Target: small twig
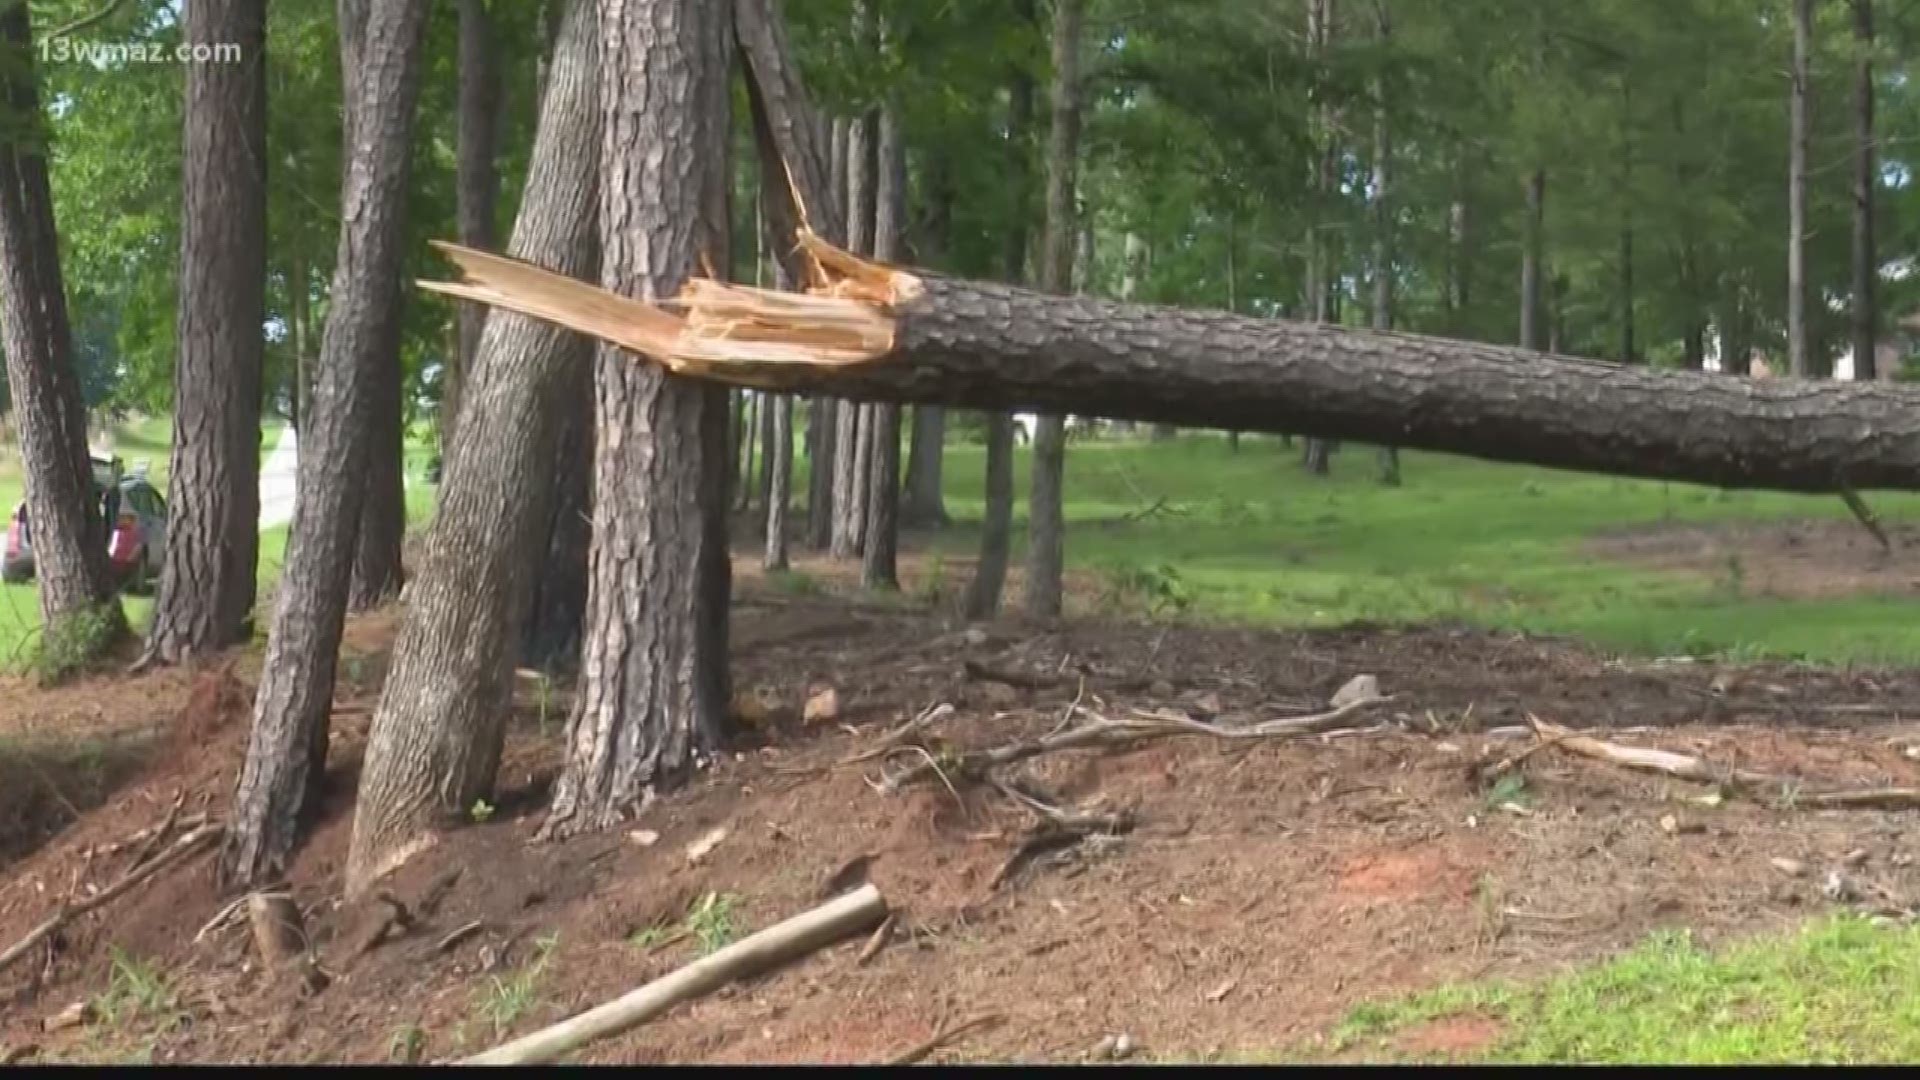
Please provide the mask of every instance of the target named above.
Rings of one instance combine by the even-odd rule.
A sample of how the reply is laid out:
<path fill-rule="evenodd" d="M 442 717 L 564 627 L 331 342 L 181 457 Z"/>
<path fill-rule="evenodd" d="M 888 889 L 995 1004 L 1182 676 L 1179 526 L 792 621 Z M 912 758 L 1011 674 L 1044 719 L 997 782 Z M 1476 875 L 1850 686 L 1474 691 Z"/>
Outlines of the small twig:
<path fill-rule="evenodd" d="M 941 1028 L 928 1040 L 888 1060 L 885 1064 L 892 1066 L 901 1066 L 915 1064 L 951 1042 L 970 1032 L 1001 1022 L 1003 1018 L 998 1014 L 984 1014 L 950 1027 Z"/>
<path fill-rule="evenodd" d="M 242 909 L 246 907 L 249 900 L 249 895 L 242 895 L 224 906 L 216 915 L 200 928 L 192 940 L 196 944 L 202 942 L 206 936 L 226 928 L 228 924 L 233 923 Z"/>
<path fill-rule="evenodd" d="M 184 803 L 185 790 L 176 790 L 176 795 L 164 819 L 148 838 L 129 864 L 129 869 L 135 869 L 142 865 L 152 853 L 155 848 L 171 830 Z"/>
<path fill-rule="evenodd" d="M 870 937 L 855 959 L 855 966 L 865 966 L 881 951 L 890 938 L 896 916 L 891 912 Z"/>
<path fill-rule="evenodd" d="M 474 920 L 451 931 L 441 938 L 434 946 L 434 953 L 444 953 L 450 950 L 461 942 L 481 931 L 485 924 L 479 920 Z"/>
<path fill-rule="evenodd" d="M 823 765 L 790 767 L 772 766 L 767 771 L 781 775 L 800 775 L 824 772 L 870 761 L 886 756 L 912 736 L 955 712 L 950 703 L 940 703 L 923 710 L 912 719 L 892 730 L 868 749 Z"/>

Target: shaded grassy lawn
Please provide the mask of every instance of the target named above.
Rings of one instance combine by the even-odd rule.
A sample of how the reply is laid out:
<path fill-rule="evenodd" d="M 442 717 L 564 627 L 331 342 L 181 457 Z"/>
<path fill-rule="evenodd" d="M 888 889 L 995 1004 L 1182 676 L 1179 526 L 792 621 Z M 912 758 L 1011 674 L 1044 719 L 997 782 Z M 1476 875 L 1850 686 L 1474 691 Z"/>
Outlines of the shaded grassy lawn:
<path fill-rule="evenodd" d="M 1500 1029 L 1487 1045 L 1457 1056 L 1495 1062 L 1744 1064 L 1777 1062 L 1904 1063 L 1920 1059 L 1920 1000 L 1911 991 L 1920 980 L 1920 927 L 1882 928 L 1851 915 L 1815 921 L 1792 936 L 1757 940 L 1714 952 L 1702 949 L 1683 932 L 1656 933 L 1634 951 L 1597 966 L 1561 975 L 1531 987 L 1497 984 L 1450 987 L 1401 1001 L 1362 1005 L 1325 1043 L 1276 1056 L 1292 1060 L 1355 1056 L 1371 1060 L 1403 1060 L 1393 1037 L 1428 1021 L 1465 1016 L 1491 1018 Z"/>
<path fill-rule="evenodd" d="M 1167 445 L 1133 442 L 1075 443 L 1068 454 L 1068 565 L 1095 571 L 1111 587 L 1144 581 L 1195 616 L 1264 624 L 1335 625 L 1358 620 L 1396 622 L 1453 619 L 1489 626 L 1572 634 L 1630 653 L 1758 655 L 1904 663 L 1920 660 L 1920 605 L 1897 597 L 1785 602 L 1738 595 L 1739 567 L 1718 578 L 1644 571 L 1594 560 L 1579 551 L 1582 540 L 1605 530 L 1641 524 L 1739 519 L 1848 518 L 1838 498 L 1742 492 L 1577 474 L 1420 453 L 1403 453 L 1404 488 L 1383 488 L 1373 480 L 1372 449 L 1350 445 L 1335 456 L 1331 479 L 1308 478 L 1278 440 L 1247 438 L 1235 456 L 1220 437 L 1194 434 Z M 949 512 L 971 526 L 981 514 L 983 450 L 975 445 L 951 448 L 945 463 Z M 1920 496 L 1883 494 L 1868 497 L 1888 522 L 1920 516 Z M 978 543 L 971 527 L 934 538 L 936 551 L 971 560 Z M 1016 455 L 1016 529 L 1024 530 L 1028 453 Z M 1162 500 L 1163 511 L 1122 523 Z M 1013 541 L 1016 562 L 1025 550 L 1024 532 Z"/>

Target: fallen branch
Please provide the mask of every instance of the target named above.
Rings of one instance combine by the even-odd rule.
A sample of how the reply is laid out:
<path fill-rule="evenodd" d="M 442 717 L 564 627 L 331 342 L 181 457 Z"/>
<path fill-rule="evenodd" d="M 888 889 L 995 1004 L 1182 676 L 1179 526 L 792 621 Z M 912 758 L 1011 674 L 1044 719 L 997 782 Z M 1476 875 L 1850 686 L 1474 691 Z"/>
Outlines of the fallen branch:
<path fill-rule="evenodd" d="M 897 773 L 884 776 L 877 786 L 888 795 L 930 775 L 953 773 L 972 780 L 983 779 L 992 768 L 1052 752 L 1071 749 L 1125 746 L 1153 739 L 1181 735 L 1204 735 L 1225 739 L 1287 738 L 1327 731 L 1357 713 L 1392 700 L 1390 695 L 1356 700 L 1319 714 L 1266 721 L 1242 727 L 1228 727 L 1200 722 L 1181 714 L 1135 711 L 1131 718 L 1114 720 L 1082 708 L 1094 721 L 1031 741 L 1017 742 L 986 750 L 964 752 L 947 761 L 938 763 L 931 755 Z"/>
<path fill-rule="evenodd" d="M 938 1029 L 934 1035 L 920 1044 L 889 1059 L 885 1064 L 892 1066 L 912 1065 L 966 1034 L 1001 1022 L 1002 1018 L 999 1014 L 987 1014 L 973 1018 L 959 1024 Z"/>
<path fill-rule="evenodd" d="M 1899 810 L 1920 808 L 1920 789 L 1908 788 L 1841 789 L 1809 792 L 1802 789 L 1805 782 L 1793 777 L 1746 771 L 1719 766 L 1690 755 L 1661 750 L 1620 745 L 1577 734 L 1534 717 L 1528 717 L 1539 735 L 1552 737 L 1552 744 L 1579 755 L 1640 771 L 1661 774 L 1692 781 L 1715 784 L 1774 809 L 1862 809 Z M 1756 797 L 1757 790 L 1768 790 L 1768 797 Z"/>
<path fill-rule="evenodd" d="M 898 748 L 911 736 L 954 713 L 953 705 L 941 703 L 923 710 L 912 719 L 900 725 L 867 750 L 821 765 L 789 767 L 783 766 L 769 766 L 767 771 L 779 775 L 804 775 L 824 772 L 881 758 Z"/>
<path fill-rule="evenodd" d="M 183 836 L 161 856 L 126 875 L 103 891 L 79 903 L 66 904 L 0 955 L 0 972 L 27 954 L 37 945 L 76 918 L 102 906 L 156 875 L 161 871 L 182 861 L 205 845 L 223 834 L 224 825 L 209 823 Z"/>
<path fill-rule="evenodd" d="M 733 981 L 752 976 L 874 926 L 887 916 L 887 906 L 877 887 L 870 885 L 750 936 L 625 995 L 557 1024 L 456 1063 L 468 1065 L 508 1065 L 547 1063 L 592 1042 L 619 1033 L 661 1015 L 679 1003 L 701 997 Z"/>

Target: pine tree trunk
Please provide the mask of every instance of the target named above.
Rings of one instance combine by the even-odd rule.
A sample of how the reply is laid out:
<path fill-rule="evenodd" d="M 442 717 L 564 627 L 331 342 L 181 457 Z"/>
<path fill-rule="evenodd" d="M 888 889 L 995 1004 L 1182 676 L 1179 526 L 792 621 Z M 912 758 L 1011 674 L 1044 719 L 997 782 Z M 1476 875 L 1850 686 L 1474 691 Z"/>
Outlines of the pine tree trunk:
<path fill-rule="evenodd" d="M 577 670 L 587 593 L 587 576 L 591 529 L 595 431 L 591 342 L 576 337 L 568 343 L 569 354 L 559 365 L 570 369 L 561 396 L 561 421 L 550 470 L 553 500 L 543 531 L 545 541 L 535 549 L 527 572 L 533 581 L 533 593 L 522 635 L 522 664 L 551 674 Z"/>
<path fill-rule="evenodd" d="M 751 506 L 757 505 L 764 514 L 771 496 L 776 418 L 775 399 L 777 395 L 761 392 L 758 395 L 757 423 L 759 434 L 760 459 L 756 485 L 756 500 Z"/>
<path fill-rule="evenodd" d="M 328 736 L 327 723 L 370 452 L 370 432 L 382 365 L 393 362 L 389 327 L 397 323 L 412 131 L 420 79 L 425 8 L 406 0 L 340 0 L 343 82 L 348 97 L 342 225 L 309 430 L 302 433 L 296 503 L 269 643 L 256 696 L 251 735 L 222 854 L 222 875 L 230 882 L 252 884 L 281 870 L 322 779 Z"/>
<path fill-rule="evenodd" d="M 6 97 L 7 127 L 0 134 L 0 337 L 26 478 L 27 511 L 34 550 L 44 642 L 59 639 L 71 645 L 82 644 L 65 627 L 83 628 L 82 618 L 108 604 L 102 629 L 115 631 L 89 643 L 104 649 L 125 625 L 109 579 L 102 516 L 92 492 L 85 405 L 73 357 L 73 342 L 60 263 L 46 152 L 46 129 L 36 82 L 34 49 L 27 5 L 18 2 L 0 11 L 0 45 L 8 65 L 0 74 Z"/>
<path fill-rule="evenodd" d="M 937 406 L 920 406 L 913 409 L 901 510 L 902 525 L 915 528 L 944 528 L 951 521 L 944 504 L 943 477 L 946 412 Z M 924 210 L 915 242 L 920 265 L 941 266 L 951 242 L 953 204 L 956 197 L 949 158 L 941 148 L 931 148 L 924 169 Z"/>
<path fill-rule="evenodd" d="M 943 484 L 946 411 L 939 406 L 916 406 L 913 411 L 901 515 L 904 525 L 917 528 L 941 528 L 951 523 L 944 504 Z"/>
<path fill-rule="evenodd" d="M 572 423 L 584 351 L 574 335 L 540 322 L 503 312 L 487 319 L 470 374 L 466 421 L 457 428 L 444 463 L 440 508 L 425 538 L 422 567 L 413 584 L 369 737 L 347 871 L 347 891 L 354 896 L 401 859 L 437 820 L 454 820 L 492 790 L 511 704 L 515 660 L 527 619 L 539 558 L 554 532 L 554 464 L 559 431 Z M 563 25 L 509 253 L 573 276 L 592 274 L 597 246 L 597 177 L 600 149 L 598 25 L 592 0 L 572 0 Z"/>
<path fill-rule="evenodd" d="M 1813 0 L 1793 0 L 1793 46 L 1790 73 L 1790 108 L 1787 343 L 1789 373 L 1798 379 L 1812 376 L 1806 305 L 1807 295 L 1805 260 L 1808 149 L 1811 84 L 1810 62 Z"/>
<path fill-rule="evenodd" d="M 1854 380 L 1871 381 L 1877 377 L 1877 314 L 1876 298 L 1878 269 L 1874 233 L 1876 188 L 1878 173 L 1875 132 L 1873 51 L 1874 43 L 1873 0 L 1852 0 L 1857 56 L 1855 62 L 1855 127 L 1853 211 L 1851 324 Z"/>
<path fill-rule="evenodd" d="M 792 427 L 794 411 L 794 400 L 792 395 L 778 395 L 770 411 L 773 424 L 769 445 L 771 449 L 768 472 L 770 477 L 766 502 L 764 568 L 770 571 L 785 571 L 789 565 L 789 554 L 787 516 L 792 470 Z"/>
<path fill-rule="evenodd" d="M 834 482 L 835 527 L 830 552 L 837 559 L 851 559 L 863 554 L 865 542 L 868 480 L 871 469 L 874 418 L 870 409 L 857 403 L 843 403 L 837 410 L 836 463 Z M 878 122 L 876 115 L 865 115 L 850 122 L 846 151 L 847 200 L 846 204 L 847 250 L 860 255 L 872 255 L 874 236 Z"/>
<path fill-rule="evenodd" d="M 1544 225 L 1544 206 L 1546 187 L 1546 174 L 1544 168 L 1535 168 L 1529 175 L 1526 186 L 1526 211 L 1520 291 L 1520 315 L 1518 344 L 1523 348 L 1539 350 L 1543 347 L 1542 318 L 1544 307 L 1542 302 Z"/>
<path fill-rule="evenodd" d="M 1388 123 L 1385 83 L 1376 80 L 1373 122 L 1373 286 L 1371 324 L 1374 329 L 1384 331 L 1392 329 L 1394 319 L 1395 269 L 1391 175 L 1392 145 Z M 1378 480 L 1389 486 L 1399 486 L 1402 480 L 1397 449 L 1390 444 L 1377 450 Z M 1386 0 L 1374 0 L 1377 38 L 1384 49 L 1391 39 L 1391 27 Z"/>
<path fill-rule="evenodd" d="M 1080 121 L 1079 55 L 1082 33 L 1083 7 L 1081 0 L 1055 0 L 1052 30 L 1052 74 L 1041 289 L 1065 295 L 1073 291 L 1074 248 L 1077 240 L 1076 183 Z M 1053 619 L 1061 613 L 1064 565 L 1064 518 L 1065 416 L 1059 412 L 1039 416 L 1033 444 L 1029 500 L 1029 547 L 1024 595 L 1024 612 L 1035 619 Z"/>
<path fill-rule="evenodd" d="M 975 621 L 993 617 L 1000 609 L 1010 552 L 1013 491 L 1014 422 L 1010 413 L 1000 412 L 986 416 L 984 504 L 979 554 L 964 602 L 964 616 Z M 1035 88 L 1033 79 L 1023 68 L 1015 67 L 1009 91 L 1007 184 L 1016 210 L 1004 226 L 1003 275 L 1010 284 L 1025 280 L 1029 162 L 1026 144 L 1033 117 Z M 1033 23 L 1035 16 L 1032 0 L 1015 0 L 1022 24 Z"/>
<path fill-rule="evenodd" d="M 168 523 L 161 588 L 145 657 L 170 664 L 245 640 L 253 606 L 258 545 L 260 416 L 264 357 L 266 254 L 266 130 L 265 11 L 250 0 L 193 0 L 185 9 L 184 39 L 191 44 L 236 43 L 241 51 L 240 63 L 187 65 L 181 262 Z"/>
<path fill-rule="evenodd" d="M 290 339 L 294 355 L 293 389 L 290 394 L 296 439 L 304 429 L 310 408 L 313 381 L 310 356 L 311 320 L 310 269 L 304 251 L 297 242 L 292 247 L 289 287 L 291 295 L 289 305 Z"/>
<path fill-rule="evenodd" d="M 724 741 L 727 720 L 726 645 L 728 588 L 724 493 L 724 396 L 603 347 L 595 362 L 598 444 L 583 676 L 568 729 L 567 754 L 543 833 L 558 837 L 613 824 L 654 790 L 678 783 Z M 622 295 L 671 296 L 704 259 L 713 267 L 726 266 L 729 9 L 710 0 L 602 0 L 599 21 L 606 69 L 628 77 L 602 81 L 602 282 Z"/>
<path fill-rule="evenodd" d="M 456 177 L 456 214 L 459 239 L 467 246 L 491 250 L 495 245 L 494 220 L 500 185 L 498 158 L 501 72 L 492 19 L 485 0 L 459 0 Z M 482 304 L 461 305 L 458 312 L 458 348 L 445 370 L 440 411 L 440 438 L 443 457 L 452 442 L 459 417 L 461 393 L 479 348 L 486 312 Z"/>
<path fill-rule="evenodd" d="M 1334 112 L 1328 100 L 1329 90 L 1323 78 L 1316 77 L 1312 92 L 1311 120 L 1315 142 L 1310 185 L 1315 206 L 1307 237 L 1307 305 L 1316 323 L 1330 321 L 1337 262 L 1331 255 L 1331 237 L 1323 236 L 1320 216 L 1334 195 L 1337 149 L 1335 145 Z M 1307 44 L 1310 62 L 1319 68 L 1325 65 L 1324 57 L 1332 40 L 1333 0 L 1307 0 Z M 1330 447 L 1325 440 L 1308 437 L 1302 444 L 1302 466 L 1309 475 L 1323 477 L 1330 474 Z"/>
<path fill-rule="evenodd" d="M 871 429 L 866 495 L 862 585 L 869 589 L 898 590 L 897 566 L 901 451 L 900 444 L 901 406 L 882 403 L 869 406 Z M 883 109 L 878 120 L 878 135 L 873 253 L 879 261 L 891 263 L 902 261 L 907 192 L 906 150 L 897 107 Z"/>

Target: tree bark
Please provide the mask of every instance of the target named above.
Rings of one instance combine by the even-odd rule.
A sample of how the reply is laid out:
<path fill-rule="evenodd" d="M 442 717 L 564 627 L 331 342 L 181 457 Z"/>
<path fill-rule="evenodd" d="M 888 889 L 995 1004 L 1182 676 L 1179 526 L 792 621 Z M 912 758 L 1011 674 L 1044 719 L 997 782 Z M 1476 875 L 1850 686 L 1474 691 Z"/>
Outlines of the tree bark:
<path fill-rule="evenodd" d="M 1523 349 L 1541 350 L 1543 343 L 1542 317 L 1545 313 L 1542 300 L 1543 282 L 1544 210 L 1546 187 L 1546 171 L 1537 167 L 1529 175 L 1526 185 L 1525 202 L 1525 223 L 1520 292 L 1520 318 L 1518 343 Z"/>
<path fill-rule="evenodd" d="M 189 44 L 235 43 L 241 50 L 240 62 L 187 65 L 181 261 L 168 521 L 161 588 L 147 642 L 146 658 L 171 664 L 245 640 L 253 608 L 258 547 L 260 418 L 264 355 L 266 256 L 266 135 L 265 10 L 249 0 L 190 0 L 184 11 L 184 37 Z"/>
<path fill-rule="evenodd" d="M 868 481 L 872 450 L 872 417 L 869 410 L 856 403 L 843 405 L 836 410 L 837 427 L 834 484 L 835 528 L 829 553 L 837 559 L 852 559 L 864 551 Z M 860 255 L 872 255 L 877 157 L 877 117 L 868 114 L 850 122 L 846 150 L 846 206 L 847 250 Z"/>
<path fill-rule="evenodd" d="M 1076 174 L 1080 128 L 1079 56 L 1083 17 L 1083 0 L 1055 0 L 1052 29 L 1052 73 L 1041 289 L 1060 294 L 1073 293 L 1074 247 L 1077 239 Z M 1037 619 L 1053 619 L 1061 613 L 1064 565 L 1064 517 L 1065 415 L 1056 411 L 1039 415 L 1034 434 L 1029 497 L 1029 548 L 1023 600 L 1026 614 Z"/>
<path fill-rule="evenodd" d="M 533 552 L 533 563 L 527 571 L 533 582 L 533 593 L 522 636 L 522 664 L 551 674 L 577 670 L 586 602 L 592 511 L 595 426 L 592 342 L 576 337 L 569 342 L 569 357 L 559 363 L 569 370 L 561 397 L 561 421 L 550 470 L 553 500 L 544 529 L 544 543 Z"/>
<path fill-rule="evenodd" d="M 405 531 L 403 384 L 400 355 L 402 294 L 395 288 L 369 312 L 368 337 L 373 354 L 364 392 L 368 398 L 365 440 L 367 448 L 357 483 L 362 487 L 347 602 L 349 612 L 370 611 L 398 597 L 402 584 L 402 549 Z M 349 73 L 360 66 L 356 57 L 366 53 L 364 35 L 371 32 L 371 10 L 379 0 L 341 0 L 340 30 L 343 52 Z M 359 146 L 363 104 L 356 94 L 348 93 L 343 104 L 344 130 L 348 146 Z M 411 130 L 415 105 L 409 104 L 407 123 Z M 379 99 L 371 99 L 374 109 L 386 104 Z M 404 221 L 404 205 L 397 216 Z"/>
<path fill-rule="evenodd" d="M 1000 609 L 1010 551 L 1013 490 L 1014 423 L 1010 412 L 988 413 L 986 427 L 983 522 L 976 568 L 965 595 L 963 611 L 966 618 L 977 621 L 993 617 Z M 1024 281 L 1026 257 L 1029 168 L 1027 141 L 1033 115 L 1035 87 L 1031 75 L 1017 64 L 1012 74 L 1009 94 L 1007 183 L 1016 209 L 1005 225 L 1002 272 L 1008 282 Z M 1032 0 L 1015 0 L 1019 19 L 1030 24 L 1035 18 Z"/>
<path fill-rule="evenodd" d="M 556 440 L 564 422 L 569 428 L 585 352 L 577 335 L 522 316 L 502 314 L 484 320 L 481 345 L 469 374 L 466 422 L 457 427 L 444 462 L 439 510 L 426 535 L 421 570 L 414 581 L 369 737 L 347 869 L 348 894 L 360 895 L 438 821 L 455 820 L 493 788 L 511 701 L 514 668 L 542 550 L 559 526 L 552 519 Z M 564 17 L 510 253 L 575 277 L 595 270 L 600 151 L 598 25 L 592 0 L 572 0 Z"/>
<path fill-rule="evenodd" d="M 944 446 L 946 423 L 946 412 L 938 406 L 920 406 L 913 409 L 901 518 L 903 525 L 920 528 L 943 528 L 951 523 L 943 497 Z M 924 213 L 916 240 L 922 265 L 941 266 L 951 241 L 953 203 L 956 197 L 949 160 L 943 151 L 934 150 L 925 167 L 927 178 L 923 200 Z"/>
<path fill-rule="evenodd" d="M 494 221 L 500 186 L 498 157 L 501 67 L 497 54 L 494 25 L 485 0 L 459 0 L 456 183 L 456 220 L 461 243 L 486 250 L 495 247 Z M 444 375 L 440 415 L 440 435 L 443 457 L 452 440 L 458 421 L 463 387 L 479 347 L 486 313 L 484 305 L 468 304 L 458 308 L 459 345 Z M 543 69 L 540 80 L 543 93 L 546 75 Z"/>
<path fill-rule="evenodd" d="M 1388 124 L 1386 88 L 1383 80 L 1376 80 L 1373 122 L 1373 284 L 1371 324 L 1374 329 L 1384 331 L 1393 328 L 1395 269 L 1391 177 L 1392 146 Z M 1378 479 L 1383 484 L 1396 487 L 1402 483 L 1397 448 L 1386 444 L 1377 450 Z M 1375 0 L 1376 33 L 1384 51 L 1391 38 L 1391 25 L 1386 0 Z"/>
<path fill-rule="evenodd" d="M 1808 150 L 1811 85 L 1810 62 L 1813 0 L 1793 0 L 1793 43 L 1790 73 L 1790 109 L 1787 340 L 1789 374 L 1802 379 L 1811 377 L 1809 329 L 1807 324 L 1805 258 Z"/>
<path fill-rule="evenodd" d="M 698 326 L 752 311 L 756 340 L 742 341 L 660 329 L 678 317 L 528 268 L 485 264 L 478 252 L 462 255 L 472 294 L 619 341 L 675 364 L 694 363 L 715 379 L 770 382 L 757 351 L 775 344 L 825 349 L 821 364 L 780 363 L 778 386 L 805 392 L 829 388 L 853 400 L 942 403 L 951 407 L 1060 411 L 1198 426 L 1305 433 L 1603 474 L 1810 493 L 1871 489 L 1920 490 L 1920 388 L 1884 383 L 1736 380 L 1412 335 L 1049 295 L 997 284 L 886 270 L 808 241 L 836 298 L 814 296 L 817 315 L 781 315 L 745 295 L 715 289 L 681 300 Z M 819 317 L 864 318 L 872 325 L 842 348 L 819 345 Z M 859 345 L 884 333 L 889 346 Z"/>
<path fill-rule="evenodd" d="M 1851 331 L 1854 361 L 1853 378 L 1857 381 L 1870 381 L 1877 377 L 1877 309 L 1876 298 L 1878 269 L 1874 231 L 1878 157 L 1876 150 L 1873 51 L 1875 42 L 1872 0 L 1852 0 L 1857 56 L 1855 62 L 1855 134 L 1853 206 Z"/>
<path fill-rule="evenodd" d="M 881 402 L 870 407 L 871 447 L 867 470 L 866 513 L 862 575 L 863 588 L 893 590 L 899 589 L 897 566 L 901 450 L 900 446 L 901 406 Z M 873 253 L 880 262 L 895 263 L 902 260 L 907 178 L 906 149 L 897 106 L 883 109 L 879 115 Z"/>
<path fill-rule="evenodd" d="M 295 508 L 269 643 L 256 696 L 251 734 L 220 865 L 228 882 L 251 883 L 277 874 L 294 845 L 300 824 L 318 789 L 326 757 L 327 724 L 369 456 L 369 434 L 382 365 L 392 361 L 390 326 L 398 309 L 412 130 L 420 79 L 424 7 L 405 0 L 341 0 L 343 82 L 348 98 L 342 225 L 309 430 L 302 433 Z M 352 15 L 364 3 L 364 48 Z"/>
<path fill-rule="evenodd" d="M 26 3 L 14 3 L 0 11 L 0 43 L 8 65 L 0 75 L 6 96 L 7 128 L 0 132 L 0 345 L 4 351 L 12 409 L 26 475 L 26 500 L 45 641 L 57 638 L 79 645 L 64 629 L 105 606 L 106 628 L 116 631 L 125 625 L 109 579 L 104 526 L 92 490 L 84 399 L 73 359 L 73 343 L 60 262 L 46 152 L 46 130 L 36 83 L 34 46 Z M 96 649 L 112 643 L 105 639 L 89 642 Z"/>
<path fill-rule="evenodd" d="M 724 396 L 707 386 L 633 364 L 612 347 L 602 347 L 596 362 L 596 409 L 599 432 L 583 675 L 567 734 L 567 754 L 543 834 L 561 836 L 612 825 L 653 791 L 678 783 L 724 741 L 727 717 L 726 649 L 728 588 L 724 492 Z M 601 193 L 602 280 L 612 292 L 649 297 L 669 296 L 701 265 L 726 266 L 729 9 L 708 0 L 602 0 L 599 32 L 606 69 L 628 77 L 602 80 L 603 161 Z"/>

